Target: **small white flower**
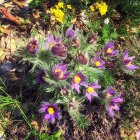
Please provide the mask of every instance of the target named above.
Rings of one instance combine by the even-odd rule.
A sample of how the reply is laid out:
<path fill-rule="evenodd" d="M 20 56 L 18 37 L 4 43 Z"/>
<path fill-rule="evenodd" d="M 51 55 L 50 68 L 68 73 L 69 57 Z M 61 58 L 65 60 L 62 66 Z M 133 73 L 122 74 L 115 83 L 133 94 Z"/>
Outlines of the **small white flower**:
<path fill-rule="evenodd" d="M 109 18 L 107 18 L 104 20 L 104 24 L 108 25 L 109 23 Z"/>

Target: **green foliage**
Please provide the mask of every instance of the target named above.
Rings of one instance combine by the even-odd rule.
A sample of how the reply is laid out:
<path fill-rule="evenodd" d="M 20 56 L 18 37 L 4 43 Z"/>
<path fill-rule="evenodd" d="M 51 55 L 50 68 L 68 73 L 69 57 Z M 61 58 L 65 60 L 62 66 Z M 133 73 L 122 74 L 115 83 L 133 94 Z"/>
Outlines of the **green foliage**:
<path fill-rule="evenodd" d="M 113 76 L 110 71 L 106 70 L 105 70 L 102 76 L 101 76 L 99 81 L 100 81 L 104 88 L 105 87 L 106 88 L 107 87 L 113 84 L 114 84 L 115 80 Z"/>

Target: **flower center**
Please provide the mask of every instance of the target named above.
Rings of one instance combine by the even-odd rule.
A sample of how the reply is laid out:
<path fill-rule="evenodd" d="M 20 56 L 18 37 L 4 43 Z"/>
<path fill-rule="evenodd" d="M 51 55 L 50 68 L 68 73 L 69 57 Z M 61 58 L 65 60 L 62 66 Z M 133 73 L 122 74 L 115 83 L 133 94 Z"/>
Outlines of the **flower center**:
<path fill-rule="evenodd" d="M 74 82 L 75 84 L 79 84 L 81 82 L 81 78 L 78 76 L 74 76 Z"/>
<path fill-rule="evenodd" d="M 87 88 L 87 92 L 90 94 L 92 94 L 94 91 L 93 87 L 90 86 Z"/>
<path fill-rule="evenodd" d="M 112 49 L 110 48 L 108 48 L 106 52 L 109 54 L 112 53 Z"/>
<path fill-rule="evenodd" d="M 99 61 L 96 61 L 95 63 L 95 67 L 96 65 L 97 67 L 101 65 Z"/>
<path fill-rule="evenodd" d="M 50 114 L 54 114 L 54 108 L 50 107 L 48 109 L 48 113 Z"/>
<path fill-rule="evenodd" d="M 110 93 L 106 93 L 107 97 L 110 97 L 112 95 Z"/>
<path fill-rule="evenodd" d="M 131 62 L 130 62 L 126 65 L 129 66 L 131 65 Z"/>
<path fill-rule="evenodd" d="M 64 77 L 64 72 L 62 70 L 58 69 L 57 70 L 56 68 L 55 73 L 59 73 L 59 77 L 60 79 Z"/>

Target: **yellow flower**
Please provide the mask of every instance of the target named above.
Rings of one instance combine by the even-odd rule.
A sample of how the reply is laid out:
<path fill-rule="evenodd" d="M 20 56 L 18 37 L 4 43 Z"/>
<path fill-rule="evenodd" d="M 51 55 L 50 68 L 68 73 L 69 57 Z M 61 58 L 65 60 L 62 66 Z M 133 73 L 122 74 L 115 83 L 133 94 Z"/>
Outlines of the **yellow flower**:
<path fill-rule="evenodd" d="M 106 3 L 104 2 L 100 2 L 102 3 L 96 3 L 97 8 L 98 8 L 101 15 L 107 14 L 106 13 L 108 9 L 108 7 Z"/>
<path fill-rule="evenodd" d="M 51 15 L 54 15 L 56 20 L 57 21 L 61 23 L 63 23 L 64 17 L 64 12 L 60 9 L 55 8 L 51 8 L 50 11 Z"/>
<path fill-rule="evenodd" d="M 69 9 L 72 9 L 72 6 L 71 5 L 67 5 L 68 10 Z"/>
<path fill-rule="evenodd" d="M 95 9 L 93 5 L 91 5 L 90 8 L 91 11 L 95 11 Z"/>
<path fill-rule="evenodd" d="M 60 2 L 57 4 L 59 8 L 63 8 L 64 7 L 64 3 L 62 2 Z"/>

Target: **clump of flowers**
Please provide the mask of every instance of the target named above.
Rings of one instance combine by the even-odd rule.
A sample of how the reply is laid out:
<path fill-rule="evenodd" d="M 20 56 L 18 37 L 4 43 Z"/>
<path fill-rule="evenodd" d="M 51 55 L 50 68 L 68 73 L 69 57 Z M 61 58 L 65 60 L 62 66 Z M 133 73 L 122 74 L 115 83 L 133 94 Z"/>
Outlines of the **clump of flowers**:
<path fill-rule="evenodd" d="M 58 104 L 52 104 L 48 102 L 45 102 L 40 109 L 40 112 L 44 114 L 44 119 L 47 121 L 51 121 L 49 122 L 54 123 L 56 118 L 59 119 L 61 118 L 60 113 L 60 111 L 57 105 Z"/>

